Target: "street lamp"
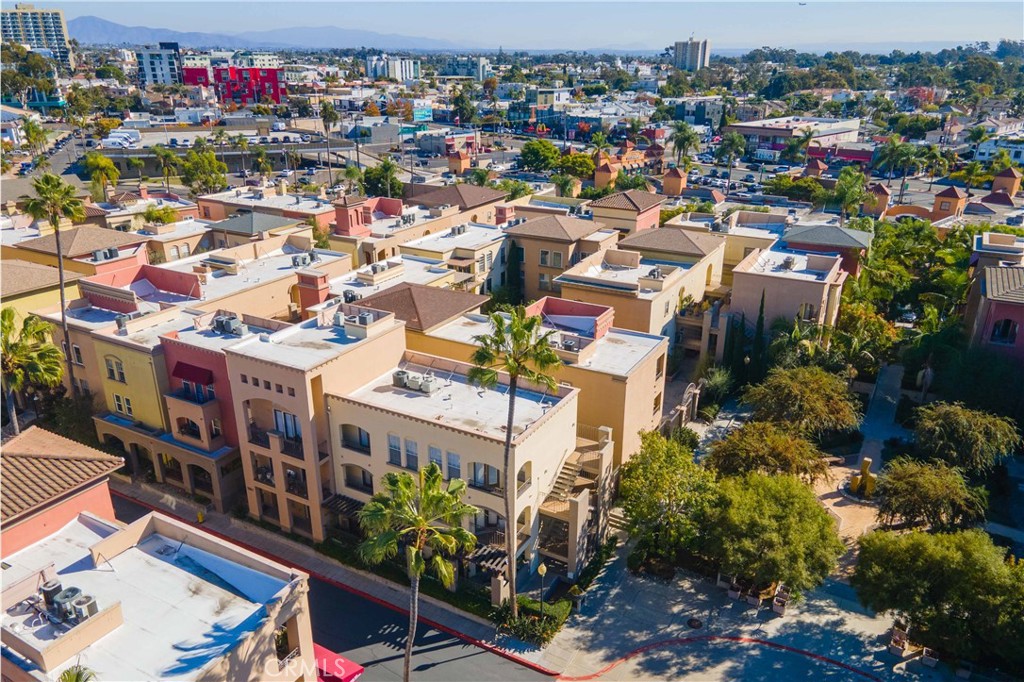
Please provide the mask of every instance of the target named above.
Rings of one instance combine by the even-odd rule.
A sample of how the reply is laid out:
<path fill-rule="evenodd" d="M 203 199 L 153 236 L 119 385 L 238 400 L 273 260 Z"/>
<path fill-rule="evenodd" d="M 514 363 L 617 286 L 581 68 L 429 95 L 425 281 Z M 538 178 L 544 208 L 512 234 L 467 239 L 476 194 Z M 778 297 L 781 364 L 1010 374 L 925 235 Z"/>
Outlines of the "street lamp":
<path fill-rule="evenodd" d="M 543 620 L 544 589 L 544 579 L 547 572 L 546 564 L 542 563 L 538 565 L 537 571 L 541 578 L 540 599 L 540 618 L 542 622 Z"/>

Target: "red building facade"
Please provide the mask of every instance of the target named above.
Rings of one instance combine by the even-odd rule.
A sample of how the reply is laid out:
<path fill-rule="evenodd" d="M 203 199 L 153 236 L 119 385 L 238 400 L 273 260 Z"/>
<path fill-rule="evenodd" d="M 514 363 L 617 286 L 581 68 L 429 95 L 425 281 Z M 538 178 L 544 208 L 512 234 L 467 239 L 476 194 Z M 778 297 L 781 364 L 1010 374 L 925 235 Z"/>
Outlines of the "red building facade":
<path fill-rule="evenodd" d="M 286 83 L 283 69 L 229 66 L 223 67 L 219 66 L 210 68 L 200 67 L 187 67 L 182 69 L 183 83 L 187 85 L 213 87 L 221 103 L 233 102 L 238 105 L 272 102 L 278 104 L 287 96 Z"/>

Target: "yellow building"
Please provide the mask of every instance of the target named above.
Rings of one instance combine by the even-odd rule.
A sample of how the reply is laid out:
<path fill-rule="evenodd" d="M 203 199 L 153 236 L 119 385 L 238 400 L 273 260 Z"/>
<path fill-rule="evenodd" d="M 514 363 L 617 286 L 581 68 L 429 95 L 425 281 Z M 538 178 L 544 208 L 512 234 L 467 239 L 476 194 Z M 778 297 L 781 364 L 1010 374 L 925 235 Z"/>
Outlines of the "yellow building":
<path fill-rule="evenodd" d="M 17 260 L 4 260 L 0 266 L 0 297 L 4 308 L 11 307 L 16 311 L 18 318 L 22 319 L 35 312 L 59 305 L 60 299 L 58 268 L 33 262 Z M 65 272 L 65 291 L 67 300 L 72 301 L 80 297 L 78 282 L 82 275 L 75 272 Z"/>

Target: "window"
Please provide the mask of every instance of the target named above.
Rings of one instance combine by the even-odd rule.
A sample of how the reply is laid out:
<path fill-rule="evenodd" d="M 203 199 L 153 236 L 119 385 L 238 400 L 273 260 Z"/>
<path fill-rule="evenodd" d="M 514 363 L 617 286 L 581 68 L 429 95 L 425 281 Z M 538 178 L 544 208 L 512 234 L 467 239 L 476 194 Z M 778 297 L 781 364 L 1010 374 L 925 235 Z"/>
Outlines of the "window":
<path fill-rule="evenodd" d="M 482 255 L 476 259 L 477 272 L 482 272 L 485 268 L 485 257 Z"/>
<path fill-rule="evenodd" d="M 252 377 L 251 380 L 253 386 L 257 388 L 259 388 L 260 384 L 260 380 L 256 377 Z"/>
<path fill-rule="evenodd" d="M 115 410 L 120 413 L 130 417 L 133 417 L 133 410 L 130 398 L 124 397 L 114 393 Z"/>
<path fill-rule="evenodd" d="M 115 380 L 122 383 L 126 383 L 125 375 L 122 362 L 115 358 L 108 357 L 105 361 L 108 379 Z"/>
<path fill-rule="evenodd" d="M 295 395 L 295 390 L 292 386 L 287 388 L 287 393 L 290 397 L 294 397 Z"/>
<path fill-rule="evenodd" d="M 488 251 L 485 255 L 486 261 L 486 266 L 487 268 L 491 268 L 493 264 L 493 253 Z"/>
<path fill-rule="evenodd" d="M 215 418 L 211 419 L 210 427 L 211 437 L 215 438 L 220 436 L 222 432 L 221 422 L 220 419 Z"/>
<path fill-rule="evenodd" d="M 283 393 L 283 386 L 280 384 L 275 384 L 275 391 L 280 394 Z"/>
<path fill-rule="evenodd" d="M 990 339 L 992 343 L 1000 344 L 1013 345 L 1016 339 L 1018 326 L 1017 323 L 1010 319 L 1005 319 L 995 322 Z"/>
<path fill-rule="evenodd" d="M 271 382 L 268 380 L 263 380 L 263 387 L 266 391 L 271 389 Z"/>
<path fill-rule="evenodd" d="M 446 455 L 447 459 L 447 475 L 448 479 L 456 479 L 461 478 L 461 470 L 460 455 L 449 451 Z"/>
<path fill-rule="evenodd" d="M 944 211 L 949 210 L 950 206 L 951 205 L 949 201 L 941 201 L 939 206 L 940 210 Z"/>
<path fill-rule="evenodd" d="M 805 303 L 801 305 L 798 313 L 801 320 L 806 321 L 810 321 L 816 319 L 815 309 L 814 305 L 809 303 Z"/>
<path fill-rule="evenodd" d="M 664 314 L 668 316 L 670 309 L 670 302 L 666 300 L 664 307 Z"/>
<path fill-rule="evenodd" d="M 539 278 L 539 289 L 543 291 L 548 291 L 551 287 L 550 281 L 548 275 L 545 273 L 540 273 Z"/>
<path fill-rule="evenodd" d="M 187 380 L 182 380 L 182 388 L 183 392 L 189 395 L 194 395 L 194 390 L 193 386 L 191 382 Z"/>
<path fill-rule="evenodd" d="M 563 252 L 552 252 L 552 264 L 554 267 L 561 268 L 563 264 Z"/>
<path fill-rule="evenodd" d="M 76 344 L 72 344 L 72 355 L 73 363 L 80 366 L 84 365 L 82 352 L 80 347 Z"/>
<path fill-rule="evenodd" d="M 416 441 L 405 439 L 406 468 L 414 471 L 418 470 L 418 445 Z"/>
<path fill-rule="evenodd" d="M 169 250 L 170 258 L 171 260 L 175 260 L 179 258 L 179 250 L 177 246 L 171 246 Z"/>
<path fill-rule="evenodd" d="M 211 401 L 216 399 L 215 387 L 211 384 L 206 386 L 207 399 Z"/>
<path fill-rule="evenodd" d="M 241 373 L 240 377 L 243 384 L 248 384 L 248 379 L 247 375 Z"/>
<path fill-rule="evenodd" d="M 181 257 L 186 257 L 190 255 L 190 245 L 186 243 L 181 245 L 180 250 Z"/>
<path fill-rule="evenodd" d="M 540 250 L 540 266 L 548 266 L 550 258 L 550 252 L 546 250 Z"/>
<path fill-rule="evenodd" d="M 388 437 L 388 460 L 391 465 L 401 466 L 401 440 L 397 435 L 389 434 Z"/>
<path fill-rule="evenodd" d="M 666 356 L 662 355 L 658 359 L 656 363 L 656 378 L 660 378 L 664 375 Z"/>
<path fill-rule="evenodd" d="M 340 425 L 342 446 L 358 450 L 370 455 L 371 442 L 369 433 L 363 429 L 352 425 Z"/>
<path fill-rule="evenodd" d="M 661 410 L 662 404 L 662 394 L 659 393 L 654 399 L 653 408 L 653 413 L 657 413 Z"/>
<path fill-rule="evenodd" d="M 275 429 L 283 434 L 285 438 L 292 440 L 301 440 L 302 436 L 300 423 L 298 419 L 295 415 L 275 409 L 274 411 Z"/>
<path fill-rule="evenodd" d="M 443 471 L 443 466 L 442 452 L 440 448 L 432 445 L 428 447 L 428 456 L 429 462 L 435 464 Z"/>

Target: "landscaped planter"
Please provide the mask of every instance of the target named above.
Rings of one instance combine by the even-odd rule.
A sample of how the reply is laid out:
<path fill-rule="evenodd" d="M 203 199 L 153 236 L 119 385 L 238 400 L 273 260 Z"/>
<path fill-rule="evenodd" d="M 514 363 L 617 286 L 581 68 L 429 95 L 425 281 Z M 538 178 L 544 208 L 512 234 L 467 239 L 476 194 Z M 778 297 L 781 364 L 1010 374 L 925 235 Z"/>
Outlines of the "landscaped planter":
<path fill-rule="evenodd" d="M 775 597 L 773 601 L 772 610 L 776 613 L 780 615 L 785 615 L 786 610 L 788 605 L 788 599 L 781 597 Z"/>
<path fill-rule="evenodd" d="M 761 605 L 763 600 L 760 594 L 753 592 L 746 594 L 746 600 L 749 605 L 754 606 L 759 608 Z"/>
<path fill-rule="evenodd" d="M 716 583 L 717 586 L 724 589 L 729 589 L 734 582 L 734 577 L 731 579 L 725 577 L 719 572 L 717 576 Z"/>
<path fill-rule="evenodd" d="M 744 596 L 744 591 L 742 587 L 734 583 L 729 586 L 728 591 L 728 596 L 733 599 L 740 599 Z"/>

